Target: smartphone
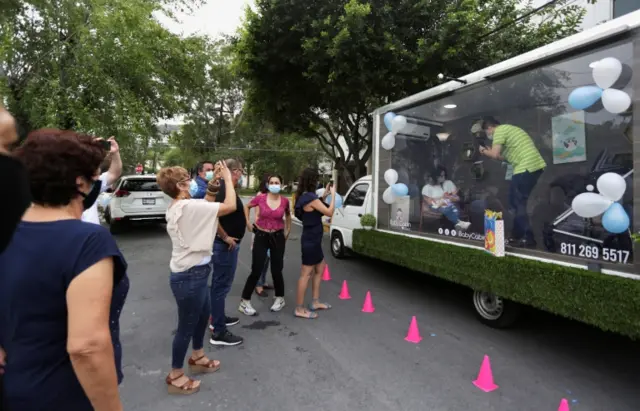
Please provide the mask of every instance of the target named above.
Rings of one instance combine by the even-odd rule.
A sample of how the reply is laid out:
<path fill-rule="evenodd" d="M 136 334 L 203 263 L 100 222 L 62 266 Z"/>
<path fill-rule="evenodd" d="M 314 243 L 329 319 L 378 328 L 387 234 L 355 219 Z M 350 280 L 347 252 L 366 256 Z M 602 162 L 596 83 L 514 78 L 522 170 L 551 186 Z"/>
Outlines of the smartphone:
<path fill-rule="evenodd" d="M 111 149 L 111 141 L 105 140 L 99 140 L 100 143 L 102 147 L 105 151 L 110 151 Z"/>

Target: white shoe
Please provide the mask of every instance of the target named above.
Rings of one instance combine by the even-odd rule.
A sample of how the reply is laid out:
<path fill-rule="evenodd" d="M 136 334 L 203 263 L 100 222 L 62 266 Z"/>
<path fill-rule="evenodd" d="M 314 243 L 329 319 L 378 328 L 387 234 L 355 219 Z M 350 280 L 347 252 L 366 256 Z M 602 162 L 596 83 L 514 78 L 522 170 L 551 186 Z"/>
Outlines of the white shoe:
<path fill-rule="evenodd" d="M 242 300 L 238 308 L 239 311 L 244 314 L 248 316 L 253 316 L 257 315 L 257 311 L 253 308 L 250 301 Z"/>
<path fill-rule="evenodd" d="M 273 304 L 270 309 L 273 312 L 277 312 L 283 309 L 286 304 L 284 298 L 282 297 L 276 297 Z"/>
<path fill-rule="evenodd" d="M 466 231 L 469 227 L 472 224 L 469 222 L 460 221 L 456 224 L 456 228 L 460 229 L 458 230 Z"/>

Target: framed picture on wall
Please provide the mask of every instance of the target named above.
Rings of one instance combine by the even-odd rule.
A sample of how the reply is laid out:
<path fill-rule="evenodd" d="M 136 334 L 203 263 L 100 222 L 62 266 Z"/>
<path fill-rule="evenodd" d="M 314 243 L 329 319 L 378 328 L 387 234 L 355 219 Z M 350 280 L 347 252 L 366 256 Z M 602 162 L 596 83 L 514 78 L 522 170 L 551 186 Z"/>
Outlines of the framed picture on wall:
<path fill-rule="evenodd" d="M 553 164 L 560 164 L 587 161 L 586 145 L 585 114 L 584 110 L 560 115 L 552 117 Z"/>

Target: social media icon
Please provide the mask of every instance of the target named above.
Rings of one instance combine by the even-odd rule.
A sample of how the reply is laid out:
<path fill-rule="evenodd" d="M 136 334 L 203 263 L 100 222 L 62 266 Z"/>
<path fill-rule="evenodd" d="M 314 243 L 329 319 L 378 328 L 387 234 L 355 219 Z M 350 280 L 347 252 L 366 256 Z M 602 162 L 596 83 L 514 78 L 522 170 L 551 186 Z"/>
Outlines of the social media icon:
<path fill-rule="evenodd" d="M 445 229 L 445 235 L 449 235 L 450 233 L 449 229 Z"/>
<path fill-rule="evenodd" d="M 439 234 L 443 234 L 443 229 L 441 228 L 439 228 L 438 231 Z"/>
<path fill-rule="evenodd" d="M 458 233 L 454 230 L 451 231 L 451 236 L 454 236 L 454 238 L 457 234 Z"/>

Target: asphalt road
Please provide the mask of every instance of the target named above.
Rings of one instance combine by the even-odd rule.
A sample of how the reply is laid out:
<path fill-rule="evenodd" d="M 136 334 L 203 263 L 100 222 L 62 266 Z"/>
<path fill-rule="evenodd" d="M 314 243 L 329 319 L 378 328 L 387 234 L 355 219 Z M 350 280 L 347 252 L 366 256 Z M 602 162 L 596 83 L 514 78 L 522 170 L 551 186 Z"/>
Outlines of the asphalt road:
<path fill-rule="evenodd" d="M 487 328 L 475 320 L 468 290 L 380 262 L 356 258 L 335 261 L 330 255 L 327 242 L 325 251 L 333 280 L 322 284 L 323 297 L 334 306 L 315 320 L 304 320 L 293 317 L 294 289 L 300 268 L 299 227 L 294 227 L 285 258 L 285 277 L 288 306 L 280 313 L 269 313 L 271 299 L 261 300 L 254 294 L 254 306 L 261 314 L 257 317 L 245 317 L 231 330 L 246 338 L 243 346 L 223 348 L 207 347 L 212 357 L 222 361 L 222 370 L 204 377 L 201 392 L 191 396 L 167 396 L 164 379 L 169 369 L 172 333 L 176 326 L 176 306 L 168 285 L 170 242 L 163 226 L 141 226 L 116 238 L 129 264 L 131 290 L 121 319 L 125 379 L 120 389 L 126 410 L 172 411 L 183 410 L 387 411 L 414 410 L 447 411 L 556 411 L 562 397 L 568 398 L 572 411 L 637 411 L 640 407 L 640 391 L 638 387 L 639 345 L 621 337 L 604 333 L 586 326 L 542 313 L 535 313 L 517 329 L 502 331 Z M 251 261 L 248 236 L 243 240 L 235 283 L 227 302 L 228 314 L 236 316 L 241 289 L 248 274 Z M 472 384 L 485 353 L 490 356 L 498 390 L 485 394 Z M 416 315 L 424 340 L 416 345 L 403 341 L 412 315 Z M 363 314 L 361 308 L 367 289 L 372 293 L 375 313 Z M 337 298 L 343 280 L 347 279 L 353 299 L 344 301 Z"/>

